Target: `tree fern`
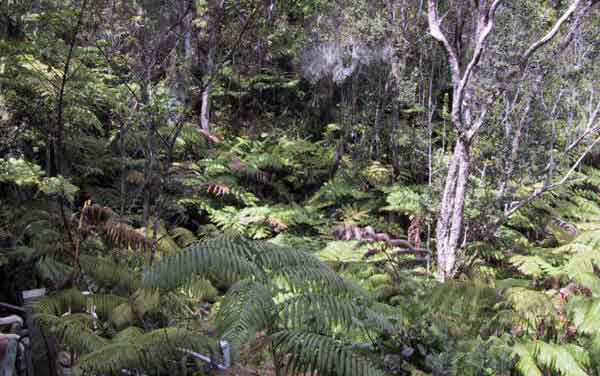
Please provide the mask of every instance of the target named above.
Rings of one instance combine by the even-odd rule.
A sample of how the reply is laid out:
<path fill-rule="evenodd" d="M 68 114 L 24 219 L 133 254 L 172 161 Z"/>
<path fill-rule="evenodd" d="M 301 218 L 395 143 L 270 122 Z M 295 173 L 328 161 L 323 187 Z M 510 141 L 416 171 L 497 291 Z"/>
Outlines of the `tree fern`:
<path fill-rule="evenodd" d="M 190 280 L 195 275 L 211 279 L 228 281 L 233 283 L 224 297 L 216 314 L 217 329 L 222 338 L 231 344 L 234 359 L 238 359 L 243 344 L 254 341 L 259 332 L 265 332 L 275 348 L 291 355 L 291 372 L 317 371 L 321 374 L 350 375 L 374 375 L 378 372 L 364 360 L 329 338 L 304 332 L 276 332 L 281 329 L 292 330 L 312 330 L 320 334 L 324 333 L 344 335 L 344 329 L 355 328 L 363 330 L 367 319 L 378 319 L 382 324 L 385 318 L 373 311 L 367 316 L 369 300 L 360 288 L 341 277 L 311 254 L 265 242 L 251 241 L 238 236 L 225 235 L 194 244 L 182 253 L 165 258 L 145 272 L 144 281 L 147 287 L 171 288 Z M 302 341 L 309 341 L 301 346 Z"/>

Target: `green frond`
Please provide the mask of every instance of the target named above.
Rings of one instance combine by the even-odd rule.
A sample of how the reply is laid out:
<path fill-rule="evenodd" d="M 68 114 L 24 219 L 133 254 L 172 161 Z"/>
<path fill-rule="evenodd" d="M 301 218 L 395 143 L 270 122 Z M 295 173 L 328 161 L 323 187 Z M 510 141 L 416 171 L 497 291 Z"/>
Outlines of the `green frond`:
<path fill-rule="evenodd" d="M 136 314 L 141 317 L 148 312 L 156 308 L 160 303 L 160 295 L 158 291 L 145 289 L 141 289 L 132 294 L 132 307 Z"/>
<path fill-rule="evenodd" d="M 110 317 L 113 311 L 116 307 L 127 303 L 128 299 L 116 295 L 106 294 L 94 294 L 87 297 L 87 304 L 89 309 L 93 304 L 96 308 L 96 312 L 98 316 L 101 320 L 109 320 Z"/>
<path fill-rule="evenodd" d="M 514 346 L 513 350 L 513 354 L 518 358 L 515 368 L 521 375 L 526 376 L 543 376 L 543 372 L 539 368 L 536 362 L 534 355 L 532 351 L 532 346 L 527 343 L 519 343 Z"/>
<path fill-rule="evenodd" d="M 135 342 L 135 340 L 139 337 L 143 335 L 143 331 L 139 328 L 135 326 L 131 326 L 131 327 L 126 328 L 118 332 L 112 339 L 115 342 Z"/>
<path fill-rule="evenodd" d="M 363 319 L 364 325 L 367 330 L 373 330 L 379 333 L 383 333 L 387 335 L 397 333 L 403 329 L 402 320 L 402 316 L 398 314 L 397 309 L 382 303 L 373 303 L 370 308 L 365 309 L 365 318 Z"/>
<path fill-rule="evenodd" d="M 207 300 L 212 301 L 218 297 L 218 291 L 208 279 L 199 277 L 195 278 L 191 279 L 189 283 L 183 285 L 179 291 L 189 298 L 199 301 L 203 300 Z"/>
<path fill-rule="evenodd" d="M 458 316 L 465 320 L 470 320 L 474 322 L 479 322 L 480 315 L 500 301 L 499 293 L 493 288 L 479 283 L 469 282 L 450 281 L 442 284 L 436 284 L 433 288 L 428 299 L 428 303 L 432 308 L 433 311 L 445 315 Z"/>
<path fill-rule="evenodd" d="M 89 321 L 85 320 L 79 315 L 72 318 L 68 316 L 64 317 L 59 317 L 49 314 L 42 313 L 34 315 L 33 319 L 35 324 L 44 330 L 53 333 L 60 343 L 80 353 L 89 353 L 105 345 L 108 341 L 93 333 L 89 325 Z"/>
<path fill-rule="evenodd" d="M 183 348 L 202 351 L 212 348 L 208 339 L 180 328 L 172 327 L 164 329 L 158 329 L 142 335 L 136 335 L 125 338 L 124 334 L 118 340 L 101 347 L 95 351 L 81 357 L 76 366 L 77 370 L 82 373 L 111 374 L 126 369 L 149 370 L 167 372 L 173 365 L 173 361 L 180 359 L 182 355 L 179 349 Z"/>
<path fill-rule="evenodd" d="M 189 246 L 194 242 L 198 241 L 198 239 L 193 232 L 183 227 L 177 227 L 170 231 L 170 235 L 173 239 L 178 245 L 180 247 L 184 248 Z"/>
<path fill-rule="evenodd" d="M 74 312 L 82 312 L 86 306 L 86 297 L 79 291 L 74 289 L 62 290 L 57 294 L 45 297 L 36 302 L 34 306 L 34 312 L 59 316 L 69 311 Z"/>
<path fill-rule="evenodd" d="M 307 252 L 287 247 L 283 247 L 272 243 L 259 241 L 252 241 L 251 246 L 255 249 L 254 254 L 254 260 L 262 269 L 269 270 L 277 270 L 281 268 L 293 266 L 318 267 L 323 266 L 323 263 L 315 256 Z"/>
<path fill-rule="evenodd" d="M 513 311 L 522 322 L 529 324 L 532 329 L 538 328 L 539 324 L 543 321 L 554 320 L 556 317 L 556 310 L 553 303 L 548 295 L 542 292 L 537 291 L 525 288 L 517 288 L 509 288 L 505 293 L 506 300 L 510 305 Z"/>
<path fill-rule="evenodd" d="M 570 319 L 580 333 L 592 335 L 596 335 L 600 334 L 600 299 L 588 299 L 578 296 L 572 298 L 565 307 Z"/>
<path fill-rule="evenodd" d="M 49 281 L 55 284 L 58 284 L 66 279 L 73 274 L 74 270 L 71 266 L 58 261 L 56 259 L 49 257 L 42 257 L 36 264 L 36 271 L 39 277 L 43 281 Z"/>
<path fill-rule="evenodd" d="M 385 374 L 371 365 L 368 361 L 347 349 L 341 344 L 328 337 L 315 334 L 296 331 L 281 331 L 274 334 L 270 337 L 275 348 L 282 353 L 289 354 L 290 358 L 286 368 L 287 372 L 293 374 L 304 374 L 313 372 L 325 375 L 350 376 L 382 376 Z"/>
<path fill-rule="evenodd" d="M 324 264 L 319 267 L 312 267 L 294 266 L 277 269 L 272 273 L 276 277 L 280 277 L 282 283 L 287 285 L 293 291 L 310 291 L 314 293 L 319 292 L 323 293 L 325 292 L 336 295 L 354 296 L 359 295 L 366 296 L 366 293 L 356 284 L 340 276 Z"/>
<path fill-rule="evenodd" d="M 151 288 L 164 288 L 168 289 L 176 287 L 189 280 L 195 275 L 199 275 L 205 277 L 209 276 L 226 283 L 232 283 L 245 278 L 262 274 L 255 264 L 250 261 L 252 249 L 239 237 L 223 236 L 194 244 L 178 254 L 165 257 L 144 273 L 144 286 Z"/>
<path fill-rule="evenodd" d="M 526 344 L 538 364 L 549 369 L 558 371 L 561 375 L 568 376 L 584 376 L 589 375 L 585 368 L 589 367 L 590 361 L 589 356 L 585 350 L 578 346 L 570 344 L 553 344 L 541 341 L 533 341 Z"/>
<path fill-rule="evenodd" d="M 278 246 L 274 244 L 258 241 L 247 240 L 239 236 L 225 235 L 197 243 L 180 253 L 163 259 L 145 273 L 145 286 L 150 287 L 172 288 L 190 280 L 195 274 L 222 282 L 232 283 L 247 278 L 263 278 L 266 273 L 280 278 L 292 288 L 298 290 L 304 289 L 325 290 L 340 294 L 360 293 L 360 289 L 355 285 L 344 279 L 313 255 L 306 252 Z"/>
<path fill-rule="evenodd" d="M 110 313 L 109 320 L 115 325 L 117 329 L 120 329 L 135 323 L 138 321 L 138 317 L 131 304 L 127 303 L 123 303 L 113 309 Z"/>
<path fill-rule="evenodd" d="M 238 357 L 242 343 L 254 339 L 255 334 L 267 328 L 273 317 L 277 313 L 270 289 L 263 285 L 252 281 L 243 281 L 231 287 L 223 299 L 216 318 L 217 331 L 221 334 L 221 337 L 229 342 L 232 348 L 232 353 L 234 360 Z"/>
<path fill-rule="evenodd" d="M 573 279 L 577 284 L 579 286 L 589 289 L 594 297 L 600 297 L 600 279 L 597 275 L 592 272 L 581 272 L 574 275 Z"/>
<path fill-rule="evenodd" d="M 108 288 L 112 288 L 129 292 L 136 290 L 139 286 L 140 282 L 139 274 L 134 272 L 125 266 L 104 258 L 96 257 L 85 255 L 81 255 L 80 259 L 80 263 L 83 271 L 88 275 L 96 282 L 102 286 Z"/>
<path fill-rule="evenodd" d="M 510 258 L 509 262 L 515 266 L 523 275 L 530 276 L 534 278 L 540 278 L 547 273 L 553 269 L 552 265 L 550 264 L 540 256 L 520 255 L 517 255 Z"/>
<path fill-rule="evenodd" d="M 587 247 L 583 252 L 577 252 L 572 255 L 569 255 L 568 262 L 560 268 L 561 272 L 569 276 L 569 278 L 575 279 L 581 273 L 594 273 L 594 266 L 600 266 L 600 250 L 597 248 Z"/>
<path fill-rule="evenodd" d="M 283 303 L 283 307 L 282 314 L 284 326 L 291 329 L 307 328 L 311 328 L 312 331 L 321 333 L 330 331 L 336 327 L 347 329 L 357 326 L 358 319 L 366 316 L 365 308 L 354 301 L 350 299 L 342 298 L 330 295 L 308 294 L 303 294 L 287 300 Z"/>

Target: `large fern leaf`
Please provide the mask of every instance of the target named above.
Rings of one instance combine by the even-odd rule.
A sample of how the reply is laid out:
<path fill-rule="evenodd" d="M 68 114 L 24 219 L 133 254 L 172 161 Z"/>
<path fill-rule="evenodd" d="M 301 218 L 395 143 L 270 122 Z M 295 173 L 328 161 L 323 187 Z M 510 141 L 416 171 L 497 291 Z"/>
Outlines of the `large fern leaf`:
<path fill-rule="evenodd" d="M 272 335 L 271 339 L 274 346 L 279 352 L 290 355 L 289 361 L 286 367 L 287 373 L 296 374 L 304 374 L 314 372 L 320 375 L 353 376 L 384 376 L 383 372 L 375 368 L 366 360 L 332 339 L 321 335 L 296 331 L 281 331 Z"/>
<path fill-rule="evenodd" d="M 126 337 L 125 334 L 132 334 L 131 330 L 122 333 L 113 341 L 80 358 L 76 366 L 77 370 L 85 374 L 104 374 L 119 373 L 124 369 L 150 370 L 167 372 L 173 365 L 173 361 L 181 358 L 180 348 L 191 349 L 206 352 L 213 348 L 211 342 L 205 338 L 181 328 L 172 327 L 164 329 L 158 329 L 139 336 L 136 330 L 135 335 Z"/>

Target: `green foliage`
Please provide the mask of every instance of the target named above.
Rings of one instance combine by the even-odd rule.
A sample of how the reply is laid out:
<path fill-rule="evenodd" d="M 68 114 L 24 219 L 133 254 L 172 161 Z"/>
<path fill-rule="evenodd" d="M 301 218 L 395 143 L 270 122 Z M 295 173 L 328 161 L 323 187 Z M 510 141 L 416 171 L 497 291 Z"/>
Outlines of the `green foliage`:
<path fill-rule="evenodd" d="M 323 374 L 356 376 L 384 375 L 381 371 L 375 368 L 353 352 L 346 349 L 338 343 L 327 337 L 316 334 L 293 331 L 283 331 L 274 334 L 272 340 L 275 347 L 279 352 L 293 354 L 291 361 L 287 366 L 286 371 L 295 374 L 308 373 L 316 371 Z"/>
<path fill-rule="evenodd" d="M 182 328 L 171 327 L 167 329 L 159 329 L 142 334 L 138 330 L 129 328 L 117 334 L 114 340 L 82 356 L 76 364 L 76 370 L 85 373 L 95 373 L 102 374 L 119 372 L 123 369 L 131 369 L 168 372 L 173 366 L 173 362 L 181 358 L 181 348 L 205 352 L 213 347 L 211 342 L 205 338 L 201 337 Z"/>
<path fill-rule="evenodd" d="M 216 317 L 217 332 L 231 344 L 234 358 L 238 360 L 243 344 L 252 342 L 260 332 L 265 332 L 276 351 L 290 354 L 289 370 L 296 372 L 317 370 L 342 375 L 366 375 L 381 374 L 364 360 L 327 337 L 315 334 L 287 331 L 299 329 L 311 330 L 315 333 L 342 334 L 344 329 L 356 328 L 362 330 L 361 319 L 367 320 L 366 296 L 358 287 L 344 280 L 311 254 L 258 241 L 247 240 L 238 236 L 226 235 L 197 243 L 182 253 L 166 258 L 145 273 L 144 282 L 147 287 L 172 288 L 183 283 L 196 275 L 222 282 L 227 281 L 232 283 L 220 304 Z M 299 346 L 304 335 L 310 343 L 309 347 Z M 375 312 L 371 312 L 370 319 L 378 317 Z"/>

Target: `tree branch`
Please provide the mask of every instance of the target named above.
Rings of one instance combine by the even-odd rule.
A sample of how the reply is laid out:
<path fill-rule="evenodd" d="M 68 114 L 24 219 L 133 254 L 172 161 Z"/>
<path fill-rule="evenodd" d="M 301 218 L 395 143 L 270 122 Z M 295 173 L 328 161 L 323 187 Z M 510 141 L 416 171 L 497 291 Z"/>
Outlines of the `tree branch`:
<path fill-rule="evenodd" d="M 561 26 L 565 23 L 576 10 L 582 0 L 575 0 L 563 15 L 559 19 L 550 30 L 546 35 L 532 44 L 521 57 L 521 64 L 523 68 L 526 66 L 528 61 L 531 57 L 536 51 L 544 46 L 552 40 L 556 36 L 559 31 Z"/>
<path fill-rule="evenodd" d="M 505 218 L 509 217 L 521 208 L 529 204 L 535 199 L 540 196 L 544 193 L 552 190 L 566 183 L 577 168 L 593 148 L 595 146 L 600 142 L 600 136 L 592 142 L 580 156 L 577 160 L 571 167 L 569 171 L 564 175 L 562 179 L 554 183 L 546 185 L 540 188 L 535 190 L 531 195 L 513 205 L 505 212 Z"/>

